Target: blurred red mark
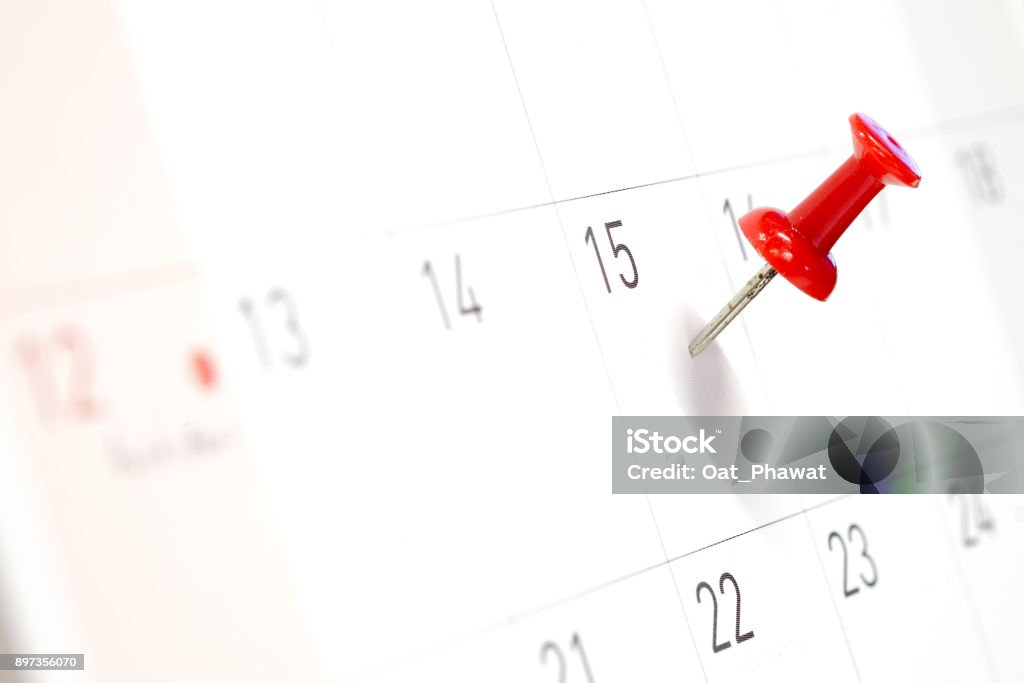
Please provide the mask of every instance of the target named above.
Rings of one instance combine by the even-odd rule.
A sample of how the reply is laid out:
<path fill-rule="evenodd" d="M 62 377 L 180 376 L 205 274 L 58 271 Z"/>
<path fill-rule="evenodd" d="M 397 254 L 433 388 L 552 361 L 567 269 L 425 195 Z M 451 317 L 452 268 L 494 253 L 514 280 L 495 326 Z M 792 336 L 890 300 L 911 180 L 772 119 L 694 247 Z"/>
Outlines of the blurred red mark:
<path fill-rule="evenodd" d="M 191 367 L 197 381 L 203 389 L 212 390 L 216 386 L 218 375 L 216 366 L 210 354 L 204 350 L 194 350 L 191 356 Z"/>

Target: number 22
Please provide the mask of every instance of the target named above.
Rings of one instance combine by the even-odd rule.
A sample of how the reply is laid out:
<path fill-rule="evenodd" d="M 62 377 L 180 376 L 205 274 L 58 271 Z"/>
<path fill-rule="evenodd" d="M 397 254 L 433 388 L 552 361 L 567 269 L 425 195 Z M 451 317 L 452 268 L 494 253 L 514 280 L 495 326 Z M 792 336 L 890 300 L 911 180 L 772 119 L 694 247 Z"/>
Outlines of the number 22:
<path fill-rule="evenodd" d="M 720 575 L 719 587 L 720 592 L 724 597 L 725 593 L 724 585 L 727 580 L 732 583 L 736 596 L 736 607 L 735 638 L 737 645 L 755 637 L 752 630 L 741 634 L 741 595 L 737 581 L 731 573 L 726 572 Z M 701 590 L 705 588 L 711 596 L 713 604 L 712 647 L 716 654 L 730 647 L 732 642 L 717 643 L 718 602 L 712 587 L 706 582 L 702 581 L 697 585 L 696 592 L 697 603 L 701 603 Z"/>

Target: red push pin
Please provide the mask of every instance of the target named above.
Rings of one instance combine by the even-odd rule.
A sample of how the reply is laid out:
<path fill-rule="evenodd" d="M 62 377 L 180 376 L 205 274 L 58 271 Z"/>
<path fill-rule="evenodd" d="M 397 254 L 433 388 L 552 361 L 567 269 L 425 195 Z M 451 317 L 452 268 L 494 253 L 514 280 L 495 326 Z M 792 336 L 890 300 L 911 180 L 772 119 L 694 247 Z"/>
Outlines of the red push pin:
<path fill-rule="evenodd" d="M 824 302 L 836 285 L 837 269 L 829 250 L 863 209 L 885 185 L 919 186 L 921 178 L 918 168 L 905 150 L 880 126 L 866 115 L 855 113 L 849 117 L 853 134 L 854 153 L 831 175 L 789 214 L 774 208 L 755 208 L 739 219 L 738 223 L 747 239 L 767 262 L 705 327 L 689 346 L 690 356 L 696 356 L 760 293 L 776 274 L 780 274 L 808 295 Z"/>

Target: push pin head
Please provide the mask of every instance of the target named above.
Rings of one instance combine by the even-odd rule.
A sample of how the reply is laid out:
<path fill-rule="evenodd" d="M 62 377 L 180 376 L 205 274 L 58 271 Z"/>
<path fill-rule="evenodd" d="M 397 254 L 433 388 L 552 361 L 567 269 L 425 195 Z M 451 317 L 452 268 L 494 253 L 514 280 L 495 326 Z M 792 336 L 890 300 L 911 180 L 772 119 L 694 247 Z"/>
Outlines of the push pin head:
<path fill-rule="evenodd" d="M 852 128 L 854 153 L 804 200 L 788 213 L 772 208 L 757 208 L 737 220 L 745 236 L 767 263 L 704 329 L 690 345 L 690 353 L 694 356 L 709 344 L 767 284 L 778 273 L 811 297 L 824 301 L 834 289 L 837 277 L 836 265 L 830 253 L 832 246 L 875 195 L 886 185 L 918 186 L 921 176 L 915 163 L 894 138 L 868 116 L 855 113 L 849 119 Z"/>

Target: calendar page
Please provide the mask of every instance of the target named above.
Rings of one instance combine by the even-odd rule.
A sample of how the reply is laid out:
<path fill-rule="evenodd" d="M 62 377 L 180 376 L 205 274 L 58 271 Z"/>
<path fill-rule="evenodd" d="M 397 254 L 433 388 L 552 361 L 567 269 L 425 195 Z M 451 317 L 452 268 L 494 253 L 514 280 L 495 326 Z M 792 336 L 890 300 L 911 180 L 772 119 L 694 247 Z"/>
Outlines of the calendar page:
<path fill-rule="evenodd" d="M 1024 229 L 1024 4 L 1016 0 L 719 1 L 452 0 L 448 2 L 8 0 L 0 12 L 0 654 L 40 659 L 0 673 L 16 681 L 550 682 L 1024 680 L 1024 498 L 1018 495 L 670 494 L 612 492 L 610 431 L 614 416 L 1008 416 L 1024 414 L 1024 307 L 1019 291 Z M 848 116 L 860 111 L 883 124 L 920 166 L 920 187 L 887 187 L 859 215 L 833 250 L 839 281 L 825 304 L 777 277 L 699 356 L 687 351 L 697 334 L 764 263 L 738 223 L 752 208 L 794 208 L 853 153 Z"/>

